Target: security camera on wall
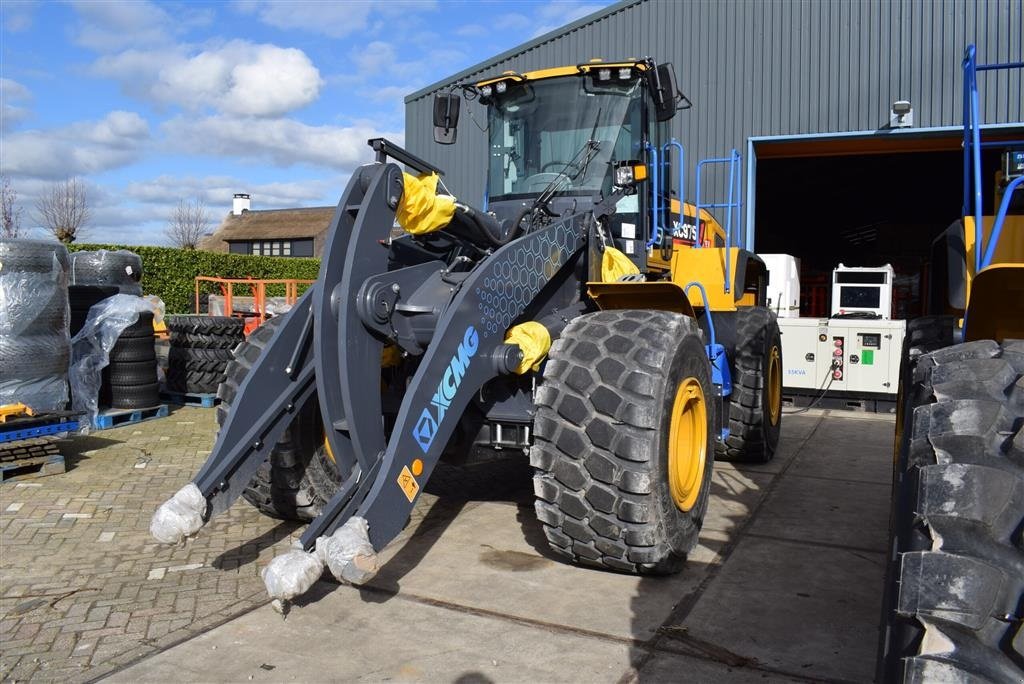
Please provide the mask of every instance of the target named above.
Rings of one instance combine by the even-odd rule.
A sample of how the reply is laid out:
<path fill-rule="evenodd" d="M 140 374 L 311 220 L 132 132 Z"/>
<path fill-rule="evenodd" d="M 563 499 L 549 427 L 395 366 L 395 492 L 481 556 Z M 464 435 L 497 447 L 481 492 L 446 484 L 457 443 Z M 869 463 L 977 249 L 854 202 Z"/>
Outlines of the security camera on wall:
<path fill-rule="evenodd" d="M 913 110 L 910 102 L 905 100 L 897 100 L 891 105 L 890 120 L 890 128 L 904 128 L 913 126 Z"/>

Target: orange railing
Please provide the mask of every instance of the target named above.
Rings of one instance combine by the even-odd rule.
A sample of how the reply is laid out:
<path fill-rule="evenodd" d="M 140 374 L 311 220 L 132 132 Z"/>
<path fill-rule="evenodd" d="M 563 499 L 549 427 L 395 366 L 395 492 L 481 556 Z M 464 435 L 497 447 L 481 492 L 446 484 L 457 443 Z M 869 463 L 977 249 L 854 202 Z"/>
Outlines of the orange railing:
<path fill-rule="evenodd" d="M 265 322 L 267 318 L 267 286 L 283 286 L 286 306 L 294 306 L 298 299 L 301 289 L 316 281 L 295 279 L 238 279 L 198 276 L 195 280 L 195 313 L 200 313 L 200 299 L 202 283 L 210 283 L 219 286 L 224 300 L 225 315 L 236 316 L 248 319 L 246 326 L 246 334 Z M 252 296 L 255 311 L 234 311 L 234 296 Z M 248 288 L 249 294 L 239 294 L 234 291 L 236 287 Z"/>

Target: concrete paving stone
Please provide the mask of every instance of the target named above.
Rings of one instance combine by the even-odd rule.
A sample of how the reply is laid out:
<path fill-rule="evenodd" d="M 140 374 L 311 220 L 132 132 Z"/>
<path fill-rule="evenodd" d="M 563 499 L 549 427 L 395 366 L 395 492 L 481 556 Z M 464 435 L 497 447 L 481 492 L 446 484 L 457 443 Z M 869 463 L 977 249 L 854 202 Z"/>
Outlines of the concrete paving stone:
<path fill-rule="evenodd" d="M 891 483 L 894 434 L 894 418 L 870 414 L 870 417 L 833 417 L 829 419 L 828 429 L 818 433 L 808 441 L 806 448 L 794 463 L 794 474 L 807 477 L 815 477 L 875 482 L 887 485 Z"/>
<path fill-rule="evenodd" d="M 743 539 L 680 625 L 697 637 L 772 668 L 816 677 L 863 681 L 872 681 L 882 589 L 884 555 L 798 543 L 748 537 Z"/>
<path fill-rule="evenodd" d="M 762 684 L 766 682 L 779 683 L 807 682 L 803 679 L 796 679 L 777 672 L 769 672 L 749 667 L 729 665 L 713 661 L 667 653 L 656 653 L 646 662 L 632 680 L 639 683 L 652 682 L 729 682 L 733 684 L 751 684 L 755 682 Z"/>
<path fill-rule="evenodd" d="M 696 590 L 716 558 L 721 542 L 703 541 L 691 555 L 683 571 L 677 575 L 651 579 L 573 566 L 551 557 L 532 508 L 498 503 L 478 503 L 461 508 L 441 501 L 429 510 L 418 528 L 403 533 L 404 538 L 386 548 L 381 557 L 385 564 L 370 586 L 384 592 L 408 594 L 529 619 L 628 638 L 649 639 L 679 600 Z M 597 600 L 585 598 L 587 610 L 581 610 L 580 586 L 586 586 L 587 597 L 601 597 Z M 380 594 L 367 592 L 367 601 L 380 600 Z"/>
<path fill-rule="evenodd" d="M 249 613 L 221 627 L 114 674 L 106 682 L 157 682 L 193 679 L 212 682 L 253 681 L 404 681 L 507 682 L 616 681 L 629 666 L 633 655 L 630 644 L 559 631 L 543 630 L 501 619 L 448 610 L 395 597 L 382 603 L 364 602 L 355 588 L 326 588 L 319 591 L 317 600 L 293 609 L 286 621 L 268 606 Z"/>
<path fill-rule="evenodd" d="M 749 534 L 807 542 L 819 542 L 884 552 L 888 543 L 888 533 L 890 488 L 888 484 L 878 484 L 850 481 L 800 477 L 792 473 L 781 481 L 759 511 L 756 520 L 748 530 Z"/>

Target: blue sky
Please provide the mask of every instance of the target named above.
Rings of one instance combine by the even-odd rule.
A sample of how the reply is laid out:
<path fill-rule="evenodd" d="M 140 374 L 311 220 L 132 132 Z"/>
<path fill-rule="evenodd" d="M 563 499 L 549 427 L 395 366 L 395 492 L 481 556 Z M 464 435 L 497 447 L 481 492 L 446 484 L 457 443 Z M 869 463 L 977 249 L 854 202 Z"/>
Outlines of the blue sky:
<path fill-rule="evenodd" d="M 448 0 L 306 2 L 301 0 L 237 0 L 233 2 L 51 1 L 0 0 L 0 170 L 18 194 L 23 226 L 34 227 L 34 198 L 56 181 L 78 176 L 86 183 L 92 217 L 81 241 L 163 245 L 168 216 L 180 200 L 200 199 L 207 205 L 215 226 L 229 210 L 233 192 L 250 192 L 254 209 L 335 204 L 352 169 L 371 158 L 364 140 L 381 134 L 401 143 L 404 129 L 404 95 L 610 4 L 610 0 L 471 2 Z"/>

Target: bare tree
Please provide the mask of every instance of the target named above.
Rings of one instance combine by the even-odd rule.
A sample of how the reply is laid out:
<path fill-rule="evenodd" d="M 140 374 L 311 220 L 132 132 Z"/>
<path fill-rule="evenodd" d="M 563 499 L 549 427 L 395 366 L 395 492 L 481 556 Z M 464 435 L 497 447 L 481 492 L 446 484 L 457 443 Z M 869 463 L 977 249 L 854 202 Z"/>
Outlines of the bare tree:
<path fill-rule="evenodd" d="M 201 237 L 207 232 L 210 222 L 210 216 L 205 206 L 201 200 L 197 198 L 189 201 L 180 200 L 171 217 L 165 233 L 173 245 L 182 249 L 195 249 Z"/>
<path fill-rule="evenodd" d="M 0 206 L 2 206 L 2 224 L 0 224 L 0 238 L 17 238 L 22 235 L 21 223 L 23 208 L 15 206 L 17 195 L 11 184 L 10 178 L 3 176 L 0 200 Z"/>
<path fill-rule="evenodd" d="M 71 178 L 54 184 L 38 198 L 35 205 L 37 213 L 36 219 L 43 228 L 63 243 L 71 243 L 82 236 L 83 230 L 90 218 L 91 214 L 88 205 L 87 191 L 84 182 L 77 178 Z"/>

